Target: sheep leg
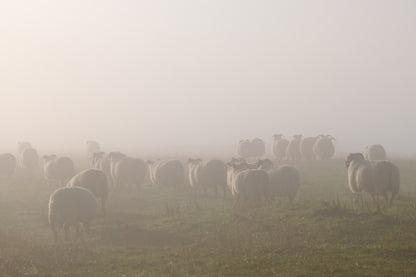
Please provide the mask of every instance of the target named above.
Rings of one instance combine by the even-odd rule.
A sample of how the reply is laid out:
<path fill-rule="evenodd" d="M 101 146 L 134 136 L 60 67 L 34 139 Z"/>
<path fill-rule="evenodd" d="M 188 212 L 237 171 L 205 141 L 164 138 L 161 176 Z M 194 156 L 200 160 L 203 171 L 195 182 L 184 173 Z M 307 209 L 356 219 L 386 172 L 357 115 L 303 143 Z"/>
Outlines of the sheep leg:
<path fill-rule="evenodd" d="M 225 201 L 226 197 L 226 186 L 222 186 L 223 194 L 223 198 Z"/>

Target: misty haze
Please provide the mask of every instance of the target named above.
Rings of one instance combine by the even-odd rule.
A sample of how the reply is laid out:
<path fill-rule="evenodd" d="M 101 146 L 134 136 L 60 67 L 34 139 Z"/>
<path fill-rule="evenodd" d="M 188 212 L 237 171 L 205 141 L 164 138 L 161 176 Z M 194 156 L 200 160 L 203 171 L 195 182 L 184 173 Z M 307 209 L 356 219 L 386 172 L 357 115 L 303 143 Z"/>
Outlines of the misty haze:
<path fill-rule="evenodd" d="M 0 3 L 0 125 L 2 129 L 0 143 L 0 276 L 414 276 L 416 252 L 416 157 L 414 120 L 416 97 L 416 2 L 411 0 L 309 1 L 186 0 L 124 1 L 17 1 L 5 0 Z"/>

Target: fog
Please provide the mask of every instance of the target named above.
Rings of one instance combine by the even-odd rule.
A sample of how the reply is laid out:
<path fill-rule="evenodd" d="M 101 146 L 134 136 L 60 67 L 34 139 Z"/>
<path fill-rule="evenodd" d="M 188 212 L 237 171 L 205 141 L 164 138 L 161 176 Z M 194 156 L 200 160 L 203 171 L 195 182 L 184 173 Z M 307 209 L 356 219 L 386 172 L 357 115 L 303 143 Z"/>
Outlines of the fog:
<path fill-rule="evenodd" d="M 268 151 L 273 133 L 282 133 L 289 137 L 298 133 L 305 135 L 330 134 L 337 138 L 335 145 L 338 153 L 363 150 L 367 144 L 382 143 L 389 153 L 405 156 L 416 155 L 414 138 L 416 133 L 413 127 L 416 80 L 415 72 L 416 62 L 416 1 L 213 1 L 7 1 L 0 2 L 0 103 L 1 149 L 16 148 L 16 141 L 26 140 L 41 148 L 62 149 L 84 149 L 86 140 L 95 139 L 106 149 L 135 149 L 140 152 L 232 153 L 239 139 L 259 137 L 266 141 Z"/>

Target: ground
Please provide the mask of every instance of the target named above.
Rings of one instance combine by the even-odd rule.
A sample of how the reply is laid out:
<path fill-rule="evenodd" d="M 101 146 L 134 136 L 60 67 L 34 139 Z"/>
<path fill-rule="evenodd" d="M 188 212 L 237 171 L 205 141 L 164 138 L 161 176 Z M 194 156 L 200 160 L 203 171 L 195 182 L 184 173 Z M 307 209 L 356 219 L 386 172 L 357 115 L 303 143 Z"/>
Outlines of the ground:
<path fill-rule="evenodd" d="M 347 185 L 346 170 L 343 159 L 322 162 L 302 163 L 297 165 L 302 174 L 302 185 L 295 203 L 291 203 L 286 199 L 280 199 L 246 211 L 234 212 L 231 194 L 225 199 L 213 197 L 212 193 L 196 205 L 189 189 L 174 192 L 159 189 L 149 184 L 144 185 L 138 190 L 134 189 L 124 190 L 112 189 L 107 214 L 99 216 L 94 223 L 90 234 L 82 233 L 77 240 L 73 229 L 71 242 L 64 242 L 62 231 L 59 243 L 54 243 L 47 219 L 48 199 L 54 188 L 42 183 L 40 177 L 32 178 L 19 171 L 11 180 L 3 181 L 0 188 L 0 276 L 333 276 L 416 276 L 416 161 L 395 161 L 401 171 L 401 192 L 390 208 L 383 202 L 373 203 L 370 197 L 364 195 L 355 203 Z M 165 215 L 165 200 L 173 197 L 180 202 L 180 214 L 172 216 Z"/>

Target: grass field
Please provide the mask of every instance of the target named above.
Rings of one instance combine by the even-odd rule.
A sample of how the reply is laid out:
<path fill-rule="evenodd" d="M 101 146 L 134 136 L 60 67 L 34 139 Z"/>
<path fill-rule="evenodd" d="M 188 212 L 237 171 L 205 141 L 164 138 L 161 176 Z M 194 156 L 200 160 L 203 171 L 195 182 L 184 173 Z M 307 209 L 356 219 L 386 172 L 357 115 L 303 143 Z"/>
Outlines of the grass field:
<path fill-rule="evenodd" d="M 330 276 L 416 276 L 416 161 L 395 161 L 401 171 L 401 191 L 391 208 L 382 203 L 374 204 L 366 194 L 355 204 L 347 185 L 346 169 L 342 159 L 327 162 L 303 163 L 297 165 L 302 175 L 302 185 L 295 203 L 291 204 L 287 199 L 281 199 L 249 211 L 235 213 L 232 208 L 233 203 L 230 194 L 225 200 L 211 196 L 201 200 L 198 208 L 192 200 L 192 193 L 185 189 L 178 192 L 162 191 L 150 185 L 144 185 L 140 190 L 120 191 L 112 190 L 107 215 L 96 218 L 91 233 L 69 243 L 61 242 L 55 244 L 47 220 L 48 197 L 54 189 L 46 186 L 39 179 L 31 180 L 19 173 L 0 187 L 0 276 Z M 173 195 L 181 201 L 181 214 L 170 218 L 164 215 L 164 201 Z"/>

